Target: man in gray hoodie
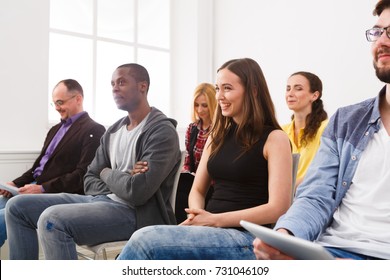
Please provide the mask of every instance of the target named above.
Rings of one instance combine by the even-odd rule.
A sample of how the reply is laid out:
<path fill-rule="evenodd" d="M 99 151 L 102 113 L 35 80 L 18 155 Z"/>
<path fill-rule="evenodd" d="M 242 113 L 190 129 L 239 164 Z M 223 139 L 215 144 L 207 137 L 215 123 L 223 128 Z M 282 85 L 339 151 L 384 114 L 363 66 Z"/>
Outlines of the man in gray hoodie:
<path fill-rule="evenodd" d="M 149 106 L 147 95 L 150 83 L 148 72 L 143 66 L 134 63 L 120 66 L 114 71 L 111 81 L 113 96 L 118 108 L 128 112 L 127 116 L 113 124 L 102 137 L 100 146 L 84 178 L 84 186 L 85 196 L 75 194 L 21 195 L 12 198 L 7 204 L 6 213 L 7 231 L 9 238 L 10 259 L 38 259 L 38 236 L 46 259 L 77 259 L 76 245 L 92 245 L 112 241 L 129 239 L 134 231 L 144 226 L 158 224 L 176 224 L 175 217 L 169 201 L 175 175 L 180 163 L 179 139 L 175 128 L 176 121 L 168 118 L 157 109 Z M 147 162 L 148 172 L 133 172 L 135 163 L 140 161 Z"/>

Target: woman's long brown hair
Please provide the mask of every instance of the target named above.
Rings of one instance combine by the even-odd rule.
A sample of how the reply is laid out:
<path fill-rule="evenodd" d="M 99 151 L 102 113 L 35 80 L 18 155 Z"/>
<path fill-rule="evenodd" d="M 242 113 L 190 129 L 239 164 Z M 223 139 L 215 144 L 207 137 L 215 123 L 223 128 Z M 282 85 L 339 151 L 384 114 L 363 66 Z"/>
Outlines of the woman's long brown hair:
<path fill-rule="evenodd" d="M 221 66 L 217 72 L 223 69 L 227 69 L 239 77 L 245 91 L 243 106 L 243 122 L 237 124 L 236 137 L 238 142 L 242 145 L 243 153 L 251 149 L 254 144 L 260 139 L 265 126 L 268 126 L 281 129 L 279 124 L 276 118 L 274 105 L 272 101 L 266 81 L 262 71 L 258 63 L 252 59 L 248 58 L 236 59 L 228 61 Z M 226 117 L 222 115 L 220 106 L 217 106 L 215 114 L 214 124 L 211 133 L 212 138 L 211 143 L 211 156 L 215 155 L 221 147 L 233 121 L 232 117 Z"/>

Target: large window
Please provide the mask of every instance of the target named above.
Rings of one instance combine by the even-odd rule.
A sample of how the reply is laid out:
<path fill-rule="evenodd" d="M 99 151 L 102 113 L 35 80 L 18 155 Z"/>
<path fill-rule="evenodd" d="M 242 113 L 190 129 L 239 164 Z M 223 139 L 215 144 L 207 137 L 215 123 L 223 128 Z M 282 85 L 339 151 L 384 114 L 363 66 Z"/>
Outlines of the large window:
<path fill-rule="evenodd" d="M 141 64 L 148 69 L 151 80 L 151 84 L 148 96 L 150 105 L 155 106 L 169 115 L 170 109 L 170 0 L 50 0 L 50 36 L 49 59 L 49 98 L 51 102 L 51 92 L 56 83 L 60 80 L 70 78 L 78 80 L 83 87 L 85 96 L 84 107 L 96 121 L 106 125 L 111 124 L 126 113 L 117 109 L 112 97 L 111 87 L 110 83 L 112 74 L 116 67 L 122 64 L 134 62 Z M 58 113 L 51 107 L 49 113 L 49 122 L 58 122 Z"/>

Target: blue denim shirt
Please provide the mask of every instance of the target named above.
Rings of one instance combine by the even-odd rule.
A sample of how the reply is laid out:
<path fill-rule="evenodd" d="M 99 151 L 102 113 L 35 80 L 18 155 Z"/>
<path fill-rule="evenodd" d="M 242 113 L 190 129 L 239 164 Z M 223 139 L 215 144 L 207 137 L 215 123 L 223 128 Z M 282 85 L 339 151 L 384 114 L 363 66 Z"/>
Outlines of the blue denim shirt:
<path fill-rule="evenodd" d="M 308 240 L 316 240 L 321 233 L 326 229 L 331 222 L 333 215 L 352 183 L 352 181 L 362 153 L 373 136 L 379 129 L 380 123 L 379 100 L 386 93 L 386 87 L 384 87 L 376 98 L 372 98 L 357 104 L 338 109 L 331 118 L 321 138 L 321 144 L 318 151 L 309 168 L 303 181 L 299 187 L 293 204 L 285 215 L 280 218 L 274 228 L 285 228 L 298 237 Z"/>

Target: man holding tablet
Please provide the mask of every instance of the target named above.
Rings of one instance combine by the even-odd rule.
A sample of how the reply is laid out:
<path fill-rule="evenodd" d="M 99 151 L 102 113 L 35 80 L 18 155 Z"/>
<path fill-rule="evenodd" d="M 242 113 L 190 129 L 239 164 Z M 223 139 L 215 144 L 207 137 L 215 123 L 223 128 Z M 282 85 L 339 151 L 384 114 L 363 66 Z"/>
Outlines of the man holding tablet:
<path fill-rule="evenodd" d="M 275 226 L 276 230 L 304 239 L 312 241 L 324 247 L 336 258 L 362 259 L 390 259 L 390 191 L 389 187 L 390 177 L 390 144 L 389 140 L 390 128 L 390 0 L 381 0 L 376 5 L 374 12 L 378 17 L 377 24 L 366 32 L 367 41 L 372 42 L 372 55 L 377 77 L 386 84 L 377 97 L 353 105 L 338 109 L 331 119 L 322 136 L 320 148 L 308 171 L 303 183 L 299 187 L 294 203 L 285 215 L 280 218 Z M 259 239 L 254 240 L 254 251 L 258 259 L 291 259 L 291 257 L 274 248 Z"/>

